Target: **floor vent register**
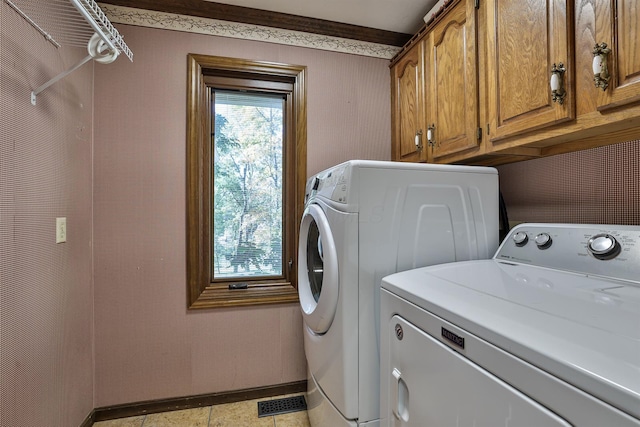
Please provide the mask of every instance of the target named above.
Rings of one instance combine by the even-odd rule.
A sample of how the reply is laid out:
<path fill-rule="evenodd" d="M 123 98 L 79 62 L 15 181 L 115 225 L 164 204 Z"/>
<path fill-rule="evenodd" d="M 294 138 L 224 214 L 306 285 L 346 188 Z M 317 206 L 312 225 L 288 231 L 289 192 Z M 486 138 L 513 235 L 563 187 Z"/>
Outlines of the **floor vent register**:
<path fill-rule="evenodd" d="M 306 402 L 304 396 L 300 395 L 301 396 L 296 396 L 272 400 L 262 401 L 258 402 L 258 417 L 270 416 L 306 410 L 307 408 Z"/>

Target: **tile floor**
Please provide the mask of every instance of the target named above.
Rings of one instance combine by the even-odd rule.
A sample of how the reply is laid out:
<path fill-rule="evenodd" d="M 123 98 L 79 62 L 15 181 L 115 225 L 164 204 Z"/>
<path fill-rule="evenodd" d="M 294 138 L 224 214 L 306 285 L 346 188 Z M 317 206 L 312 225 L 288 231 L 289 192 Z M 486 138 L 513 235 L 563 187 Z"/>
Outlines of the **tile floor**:
<path fill-rule="evenodd" d="M 226 404 L 215 405 L 206 407 L 144 415 L 112 420 L 96 422 L 92 427 L 310 427 L 306 411 L 302 411 L 279 415 L 263 417 L 258 417 L 257 403 L 270 398 L 258 399 Z M 293 395 L 275 396 L 271 399 L 276 399 Z"/>

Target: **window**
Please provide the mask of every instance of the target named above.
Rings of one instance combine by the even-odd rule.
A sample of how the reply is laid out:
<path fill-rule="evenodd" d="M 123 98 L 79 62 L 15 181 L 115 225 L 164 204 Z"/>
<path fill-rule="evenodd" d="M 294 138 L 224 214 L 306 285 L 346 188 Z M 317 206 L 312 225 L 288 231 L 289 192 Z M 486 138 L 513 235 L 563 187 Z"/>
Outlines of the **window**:
<path fill-rule="evenodd" d="M 214 222 L 212 244 L 212 282 L 246 278 L 282 276 L 284 258 L 282 235 L 284 220 L 282 211 L 283 189 L 283 110 L 285 99 L 277 94 L 266 94 L 219 90 L 214 87 L 212 91 L 213 107 L 213 208 Z"/>
<path fill-rule="evenodd" d="M 187 273 L 189 308 L 277 303 L 297 301 L 297 247 L 299 222 L 302 214 L 306 171 L 306 138 L 305 67 L 197 55 L 188 55 L 187 208 Z"/>

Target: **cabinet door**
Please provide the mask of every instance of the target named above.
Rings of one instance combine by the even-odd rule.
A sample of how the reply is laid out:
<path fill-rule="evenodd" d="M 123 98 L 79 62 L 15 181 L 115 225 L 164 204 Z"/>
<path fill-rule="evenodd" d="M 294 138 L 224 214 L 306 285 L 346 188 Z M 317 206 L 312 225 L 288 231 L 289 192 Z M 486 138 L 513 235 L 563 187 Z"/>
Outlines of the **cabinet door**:
<path fill-rule="evenodd" d="M 567 0 L 523 0 L 519 1 L 497 0 L 487 0 L 487 23 L 486 27 L 488 88 L 489 135 L 492 142 L 573 119 L 575 115 L 575 93 L 573 89 L 572 30 L 572 14 L 567 11 Z M 550 87 L 551 71 L 554 64 L 564 64 L 566 71 L 561 78 L 566 94 L 562 103 L 554 101 Z"/>
<path fill-rule="evenodd" d="M 599 88 L 598 109 L 603 110 L 633 102 L 640 101 L 640 52 L 637 45 L 640 34 L 640 5 L 637 0 L 595 0 L 596 36 L 596 43 L 606 43 L 611 52 L 607 56 L 607 66 L 610 76 L 609 82 L 604 91 Z"/>
<path fill-rule="evenodd" d="M 393 67 L 391 71 L 392 79 L 392 156 L 394 160 L 414 162 L 425 161 L 426 157 L 423 147 L 423 118 L 424 114 L 423 107 L 424 86 L 423 63 L 423 42 L 419 42 L 408 51 Z"/>
<path fill-rule="evenodd" d="M 425 67 L 428 77 L 426 89 L 428 101 L 427 127 L 431 130 L 427 134 L 433 138 L 427 141 L 430 160 L 477 147 L 479 142 L 478 135 L 479 120 L 478 109 L 479 99 L 477 69 L 478 57 L 476 25 L 476 10 L 472 2 L 466 0 L 455 5 L 431 31 L 428 37 L 425 59 Z"/>

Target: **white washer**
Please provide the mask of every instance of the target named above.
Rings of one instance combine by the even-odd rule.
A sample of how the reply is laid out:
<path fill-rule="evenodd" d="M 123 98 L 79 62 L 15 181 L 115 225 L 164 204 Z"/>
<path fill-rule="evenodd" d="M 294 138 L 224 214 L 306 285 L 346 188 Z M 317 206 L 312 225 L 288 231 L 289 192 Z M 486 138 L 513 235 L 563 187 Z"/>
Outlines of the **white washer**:
<path fill-rule="evenodd" d="M 466 426 L 542 427 L 546 426 L 615 427 L 640 426 L 640 226 L 573 225 L 563 224 L 522 224 L 512 230 L 492 259 L 432 266 L 390 275 L 381 282 L 381 426 Z"/>
<path fill-rule="evenodd" d="M 397 271 L 450 261 L 489 258 L 498 246 L 498 174 L 494 168 L 418 164 L 359 160 L 346 162 L 318 174 L 307 181 L 307 204 L 301 223 L 299 246 L 298 287 L 304 322 L 304 342 L 309 374 L 308 412 L 312 427 L 379 426 L 379 290 L 382 277 Z"/>

